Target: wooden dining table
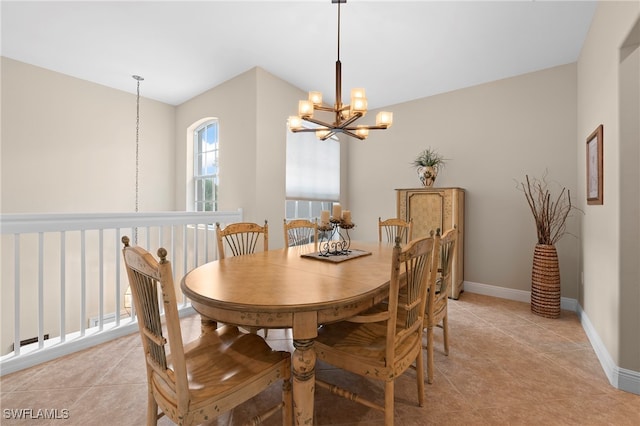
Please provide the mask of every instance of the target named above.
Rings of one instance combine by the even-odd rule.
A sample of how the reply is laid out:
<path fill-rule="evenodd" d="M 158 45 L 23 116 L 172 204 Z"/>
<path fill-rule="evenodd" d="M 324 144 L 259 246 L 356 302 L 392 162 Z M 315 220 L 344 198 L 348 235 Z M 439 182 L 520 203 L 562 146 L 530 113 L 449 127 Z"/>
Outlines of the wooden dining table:
<path fill-rule="evenodd" d="M 387 297 L 393 246 L 387 243 L 373 243 L 352 241 L 350 247 L 352 251 L 347 255 L 324 260 L 318 256 L 307 257 L 314 252 L 313 244 L 232 257 L 207 263 L 188 272 L 181 282 L 182 291 L 191 301 L 193 307 L 204 319 L 256 329 L 263 328 L 292 328 L 294 350 L 292 358 L 293 382 L 293 418 L 297 425 L 313 425 L 316 353 L 313 346 L 319 326 L 348 318 L 382 301 Z"/>

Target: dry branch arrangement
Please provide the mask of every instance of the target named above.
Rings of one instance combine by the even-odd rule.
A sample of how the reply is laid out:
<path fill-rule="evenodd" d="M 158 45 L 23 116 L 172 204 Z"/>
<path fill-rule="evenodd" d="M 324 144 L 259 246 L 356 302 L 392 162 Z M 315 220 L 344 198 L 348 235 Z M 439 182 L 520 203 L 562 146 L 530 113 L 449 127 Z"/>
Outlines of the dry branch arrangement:
<path fill-rule="evenodd" d="M 559 195 L 553 199 L 547 182 L 545 178 L 540 179 L 534 178 L 530 179 L 526 174 L 526 184 L 521 182 L 520 185 L 525 195 L 535 220 L 539 244 L 554 245 L 566 232 L 566 221 L 572 209 L 570 191 L 563 187 Z"/>

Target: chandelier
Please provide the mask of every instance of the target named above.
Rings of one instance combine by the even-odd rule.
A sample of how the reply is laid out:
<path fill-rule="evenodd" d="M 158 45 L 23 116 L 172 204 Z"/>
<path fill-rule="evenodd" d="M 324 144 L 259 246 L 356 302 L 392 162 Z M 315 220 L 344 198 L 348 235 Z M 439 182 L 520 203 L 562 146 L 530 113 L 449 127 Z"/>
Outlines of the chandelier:
<path fill-rule="evenodd" d="M 350 104 L 346 105 L 342 104 L 340 48 L 340 3 L 346 3 L 346 0 L 332 0 L 332 3 L 338 3 L 338 44 L 335 76 L 336 76 L 336 99 L 333 107 L 322 103 L 322 93 L 315 91 L 309 92 L 308 100 L 299 100 L 298 115 L 288 117 L 288 129 L 293 132 L 314 132 L 319 139 L 324 140 L 338 133 L 342 133 L 363 140 L 368 136 L 370 130 L 386 129 L 392 126 L 393 113 L 382 111 L 376 114 L 376 125 L 353 125 L 356 121 L 367 113 L 367 99 L 363 88 L 355 88 L 351 90 Z M 314 116 L 314 111 L 321 111 L 331 113 L 334 117 L 332 122 L 323 121 Z M 304 127 L 303 121 L 316 124 L 312 128 Z"/>

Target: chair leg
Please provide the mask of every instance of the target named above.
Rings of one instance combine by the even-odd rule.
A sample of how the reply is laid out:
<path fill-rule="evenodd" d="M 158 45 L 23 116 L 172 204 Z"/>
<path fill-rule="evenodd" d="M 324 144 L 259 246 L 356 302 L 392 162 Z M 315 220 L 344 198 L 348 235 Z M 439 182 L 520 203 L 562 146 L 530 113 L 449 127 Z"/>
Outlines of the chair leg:
<path fill-rule="evenodd" d="M 282 396 L 284 404 L 282 408 L 282 412 L 283 426 L 289 426 L 293 424 L 293 411 L 292 388 L 291 378 L 289 374 L 289 376 L 284 378 L 283 383 L 283 394 Z"/>
<path fill-rule="evenodd" d="M 427 379 L 430 385 L 433 381 L 434 359 L 434 349 L 433 326 L 430 325 L 427 329 Z"/>
<path fill-rule="evenodd" d="M 385 426 L 393 426 L 394 422 L 394 380 L 390 380 L 385 383 L 385 407 L 384 411 L 385 415 Z"/>
<path fill-rule="evenodd" d="M 150 390 L 148 393 L 147 416 L 147 426 L 157 426 L 158 416 L 159 418 L 158 410 L 158 406 Z"/>
<path fill-rule="evenodd" d="M 443 324 L 443 334 L 444 348 L 444 352 L 448 357 L 449 351 L 448 330 L 448 316 L 446 313 L 442 320 Z"/>
<path fill-rule="evenodd" d="M 416 362 L 416 375 L 417 383 L 418 399 L 418 403 L 420 407 L 424 406 L 424 395 L 425 391 L 424 384 L 424 358 L 422 350 L 420 350 L 417 357 Z"/>

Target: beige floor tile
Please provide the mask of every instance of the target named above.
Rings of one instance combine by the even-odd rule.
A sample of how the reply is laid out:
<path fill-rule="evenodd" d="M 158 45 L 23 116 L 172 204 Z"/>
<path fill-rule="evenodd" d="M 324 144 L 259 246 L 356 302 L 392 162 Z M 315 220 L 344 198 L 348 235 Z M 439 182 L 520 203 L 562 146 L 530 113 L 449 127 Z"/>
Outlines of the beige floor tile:
<path fill-rule="evenodd" d="M 410 370 L 396 380 L 395 405 L 396 424 L 404 426 L 433 425 L 640 425 L 640 396 L 617 390 L 610 385 L 575 313 L 563 311 L 559 319 L 548 319 L 532 315 L 529 304 L 463 292 L 458 300 L 449 302 L 450 355 L 444 356 L 441 330 L 435 330 L 434 356 L 435 362 L 434 383 L 425 385 L 425 405 L 421 408 L 417 403 L 415 370 Z M 137 333 L 47 363 L 0 378 L 0 407 L 4 410 L 29 409 L 68 409 L 68 419 L 38 420 L 36 424 L 60 426 L 72 425 L 97 426 L 112 424 L 136 426 L 145 424 L 146 406 L 146 374 L 140 338 Z M 383 413 L 336 396 L 318 387 L 315 399 L 315 425 L 383 426 Z M 340 371 L 320 361 L 317 366 L 318 377 L 354 389 L 361 394 L 382 403 L 384 396 L 382 384 Z M 241 424 L 279 399 L 281 390 L 277 383 L 266 392 L 206 424 L 212 426 Z M 293 351 L 291 330 L 270 330 L 267 340 L 274 349 Z M 198 336 L 200 329 L 200 316 L 194 315 L 182 319 L 183 340 L 188 341 Z M 34 421 L 4 418 L 0 419 L 2 425 L 32 425 Z M 266 422 L 267 426 L 282 425 L 279 413 Z M 173 424 L 166 417 L 157 423 L 164 426 Z"/>

